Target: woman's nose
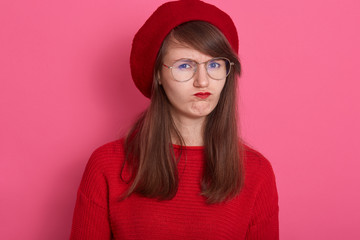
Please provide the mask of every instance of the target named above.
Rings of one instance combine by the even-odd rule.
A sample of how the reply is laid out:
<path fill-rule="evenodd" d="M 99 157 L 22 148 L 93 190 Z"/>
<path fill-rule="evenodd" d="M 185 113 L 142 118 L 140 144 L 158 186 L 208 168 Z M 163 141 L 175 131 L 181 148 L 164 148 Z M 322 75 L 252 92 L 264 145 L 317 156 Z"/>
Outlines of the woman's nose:
<path fill-rule="evenodd" d="M 208 86 L 209 84 L 209 77 L 207 73 L 205 64 L 199 64 L 196 72 L 194 78 L 194 85 L 195 87 L 199 87 L 203 88 Z"/>

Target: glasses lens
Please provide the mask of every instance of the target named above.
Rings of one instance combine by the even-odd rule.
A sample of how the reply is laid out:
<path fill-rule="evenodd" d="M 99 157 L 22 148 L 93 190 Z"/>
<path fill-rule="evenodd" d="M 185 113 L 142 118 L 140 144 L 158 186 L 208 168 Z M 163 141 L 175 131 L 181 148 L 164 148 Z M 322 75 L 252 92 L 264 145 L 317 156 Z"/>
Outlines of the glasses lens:
<path fill-rule="evenodd" d="M 210 60 L 207 65 L 206 68 L 208 73 L 211 78 L 218 80 L 225 79 L 229 73 L 230 71 L 230 62 L 228 59 L 224 58 L 215 58 L 211 60 Z"/>
<path fill-rule="evenodd" d="M 199 64 L 194 61 L 189 59 L 182 59 L 176 62 L 175 62 L 171 69 L 174 79 L 181 82 L 190 80 L 194 75 L 197 69 L 197 64 Z M 231 67 L 231 64 L 229 60 L 225 58 L 213 58 L 207 62 L 206 68 L 208 75 L 212 78 L 216 80 L 220 80 L 225 79 L 228 75 L 230 71 Z"/>
<path fill-rule="evenodd" d="M 175 63 L 172 68 L 172 73 L 175 80 L 180 81 L 186 81 L 192 78 L 196 70 L 197 65 L 194 61 L 187 59 L 183 59 L 176 62 Z"/>

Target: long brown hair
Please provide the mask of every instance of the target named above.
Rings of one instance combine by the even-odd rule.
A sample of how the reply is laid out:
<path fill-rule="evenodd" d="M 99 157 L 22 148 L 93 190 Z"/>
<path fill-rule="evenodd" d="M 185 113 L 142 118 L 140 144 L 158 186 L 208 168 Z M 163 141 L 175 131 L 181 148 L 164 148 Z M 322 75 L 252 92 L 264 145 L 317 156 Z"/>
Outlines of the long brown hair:
<path fill-rule="evenodd" d="M 177 162 L 181 157 L 176 158 L 172 144 L 172 136 L 180 145 L 185 146 L 183 138 L 175 125 L 170 113 L 170 103 L 162 86 L 158 84 L 157 77 L 161 67 L 163 57 L 170 39 L 174 37 L 178 42 L 186 44 L 203 53 L 215 57 L 225 57 L 234 63 L 232 70 L 228 76 L 217 105 L 213 111 L 207 116 L 204 128 L 203 138 L 205 153 L 205 160 L 203 176 L 201 182 L 202 195 L 206 198 L 208 204 L 218 203 L 232 198 L 240 192 L 244 182 L 244 170 L 242 153 L 243 153 L 238 134 L 236 94 L 237 90 L 237 78 L 240 74 L 240 65 L 237 55 L 232 49 L 226 38 L 216 27 L 209 23 L 201 21 L 190 21 L 175 27 L 164 40 L 158 54 L 154 69 L 154 77 L 152 94 L 150 106 L 140 116 L 126 137 L 125 144 L 126 161 L 131 170 L 132 175 L 130 179 L 131 183 L 127 191 L 121 198 L 124 199 L 134 192 L 144 196 L 161 200 L 172 199 L 176 194 L 178 187 L 178 177 Z M 124 162 L 122 173 L 125 166 Z"/>

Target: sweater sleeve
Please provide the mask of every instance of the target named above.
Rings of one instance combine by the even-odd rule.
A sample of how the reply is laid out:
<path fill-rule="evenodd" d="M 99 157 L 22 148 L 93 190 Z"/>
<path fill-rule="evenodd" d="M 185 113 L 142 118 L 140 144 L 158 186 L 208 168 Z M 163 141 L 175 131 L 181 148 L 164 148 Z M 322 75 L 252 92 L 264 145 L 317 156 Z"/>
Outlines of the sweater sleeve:
<path fill-rule="evenodd" d="M 278 200 L 278 195 L 276 185 L 275 176 L 272 168 L 268 160 L 264 159 L 259 172 L 261 179 L 256 197 L 249 228 L 246 236 L 246 240 L 279 240 L 279 224 L 278 215 L 279 211 Z"/>
<path fill-rule="evenodd" d="M 103 170 L 106 158 L 104 153 L 100 148 L 93 153 L 88 162 L 83 175 L 77 195 L 73 218 L 70 240 L 90 240 L 94 239 L 101 240 L 107 240 L 111 239 L 111 234 L 108 210 L 108 185 Z"/>

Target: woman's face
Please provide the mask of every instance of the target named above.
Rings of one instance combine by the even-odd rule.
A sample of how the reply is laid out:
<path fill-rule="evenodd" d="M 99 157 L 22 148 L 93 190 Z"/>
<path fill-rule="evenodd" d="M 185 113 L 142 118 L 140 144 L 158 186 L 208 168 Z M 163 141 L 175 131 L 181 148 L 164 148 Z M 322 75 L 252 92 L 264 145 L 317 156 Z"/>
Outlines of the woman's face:
<path fill-rule="evenodd" d="M 188 81 L 182 82 L 176 81 L 173 76 L 170 68 L 162 67 L 160 74 L 160 78 L 159 82 L 163 87 L 168 98 L 171 104 L 171 115 L 179 120 L 186 118 L 195 119 L 201 118 L 205 119 L 206 116 L 213 111 L 217 104 L 222 90 L 225 84 L 226 78 L 219 80 L 215 80 L 209 77 L 206 71 L 205 64 L 199 64 L 195 75 Z M 186 45 L 176 42 L 173 40 L 169 42 L 163 58 L 163 63 L 168 66 L 172 66 L 177 60 L 184 59 L 189 59 L 194 60 L 199 63 L 205 62 L 213 58 L 213 57 L 202 53 Z"/>

